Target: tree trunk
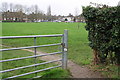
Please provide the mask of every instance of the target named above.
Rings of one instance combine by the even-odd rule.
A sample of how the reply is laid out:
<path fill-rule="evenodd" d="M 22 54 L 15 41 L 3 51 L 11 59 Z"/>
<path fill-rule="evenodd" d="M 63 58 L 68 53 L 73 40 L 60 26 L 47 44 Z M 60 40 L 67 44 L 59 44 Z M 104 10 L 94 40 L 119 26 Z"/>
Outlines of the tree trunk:
<path fill-rule="evenodd" d="M 94 63 L 93 61 L 94 65 L 99 64 L 99 62 L 98 51 L 95 49 L 93 49 L 94 59 Z"/>
<path fill-rule="evenodd" d="M 117 61 L 117 65 L 119 65 L 120 67 L 120 52 L 118 50 L 117 52 L 116 50 L 115 55 Z"/>

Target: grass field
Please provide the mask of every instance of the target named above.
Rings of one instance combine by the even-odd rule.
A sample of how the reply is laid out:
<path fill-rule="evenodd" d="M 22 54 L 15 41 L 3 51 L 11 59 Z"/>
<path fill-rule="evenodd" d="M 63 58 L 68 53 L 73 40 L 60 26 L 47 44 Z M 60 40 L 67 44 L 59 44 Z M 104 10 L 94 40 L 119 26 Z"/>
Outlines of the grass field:
<path fill-rule="evenodd" d="M 3 36 L 13 36 L 30 35 L 40 35 L 57 34 L 63 34 L 64 29 L 68 29 L 69 31 L 69 39 L 68 43 L 69 45 L 69 49 L 68 58 L 75 62 L 79 64 L 89 64 L 92 55 L 90 54 L 91 52 L 90 48 L 88 46 L 87 36 L 87 32 L 85 31 L 84 26 L 86 24 L 80 23 L 79 24 L 79 30 L 78 27 L 78 23 L 3 23 L 2 26 L 2 30 Z M 14 47 L 32 46 L 34 45 L 33 38 L 27 38 L 23 39 L 13 39 L 5 40 L 5 38 L 2 42 L 3 45 Z M 69 72 L 65 70 L 62 70 L 58 68 L 58 69 L 49 70 L 49 72 L 44 72 L 37 74 L 39 75 L 43 75 L 43 79 L 45 77 L 52 78 L 69 77 Z M 3 63 L 3 70 L 14 68 L 18 67 L 23 66 L 29 65 L 34 63 L 34 59 L 26 59 L 24 60 L 23 60 L 11 62 L 10 63 L 8 62 Z M 16 50 L 14 51 L 7 51 L 3 52 L 2 59 L 15 58 L 20 57 L 33 55 L 33 53 L 30 53 L 26 51 L 20 50 Z M 53 38 L 37 38 L 37 45 L 48 44 L 57 43 L 61 42 L 61 38 L 59 37 L 55 38 L 55 37 Z M 5 78 L 9 76 L 17 75 L 22 74 L 28 72 L 30 71 L 28 70 L 34 71 L 34 69 L 32 66 L 31 68 L 23 69 L 10 72 L 5 73 L 2 75 L 4 79 Z M 55 52 L 60 50 L 60 46 L 54 46 L 56 47 L 50 47 L 38 48 L 36 49 L 45 52 Z M 49 64 L 47 65 L 39 66 L 38 69 L 46 68 L 51 66 L 55 64 Z M 34 74 L 30 75 L 21 77 L 22 78 L 34 77 L 36 75 Z M 39 60 L 38 62 L 44 62 Z M 84 56 L 86 53 L 86 57 Z M 26 64 L 22 63 L 25 62 Z M 18 63 L 20 64 L 17 64 Z M 4 67 L 5 66 L 7 67 Z"/>
<path fill-rule="evenodd" d="M 22 74 L 34 71 L 47 68 L 49 67 L 56 66 L 56 64 L 50 63 L 48 64 L 40 65 L 36 67 L 35 66 L 27 68 L 21 69 L 20 69 L 13 71 L 7 72 L 2 74 L 2 78 L 6 78 L 8 77 Z M 2 67 L 3 70 L 12 69 L 12 68 L 16 68 L 24 66 L 26 66 L 34 64 L 35 58 L 29 58 L 27 59 L 19 60 L 7 62 L 3 62 Z M 45 78 L 49 77 L 50 79 L 50 77 L 53 78 L 51 77 L 58 78 L 65 77 L 69 77 L 69 72 L 67 70 L 63 70 L 60 68 L 56 68 L 58 69 L 53 69 L 42 72 L 38 72 L 37 75 L 37 76 L 41 76 Z M 7 51 L 3 52 L 2 58 L 3 60 L 8 59 L 17 58 L 29 56 L 33 56 L 31 55 L 35 54 L 27 51 L 21 50 L 15 50 L 13 51 Z M 29 75 L 24 76 L 20 77 L 17 78 L 24 78 L 26 79 L 27 78 L 32 78 L 36 76 L 36 74 L 31 74 Z M 39 63 L 46 62 L 39 59 L 41 58 L 37 58 L 36 61 L 36 63 Z M 56 74 L 52 75 L 54 74 L 52 73 L 58 73 Z M 48 74 L 49 71 L 49 76 L 47 76 Z"/>
<path fill-rule="evenodd" d="M 4 23 L 2 24 L 3 28 L 2 27 L 3 34 L 1 35 L 6 36 L 13 36 L 30 35 L 39 35 L 56 34 L 63 34 L 64 29 L 68 29 L 69 33 L 69 39 L 68 44 L 69 48 L 67 49 L 69 49 L 68 58 L 77 63 L 78 64 L 90 64 L 92 58 L 92 54 L 91 50 L 88 45 L 87 34 L 87 33 L 84 27 L 85 25 L 85 23 L 79 23 L 79 29 L 78 27 L 78 23 L 54 23 L 48 22 L 50 23 L 43 22 L 45 23 Z M 8 45 L 15 46 L 13 47 L 22 46 L 29 46 L 33 45 L 33 39 L 25 38 L 27 39 L 19 39 L 18 41 L 18 39 L 3 40 L 3 44 Z M 46 44 L 48 44 L 60 42 L 60 38 L 37 38 L 37 45 Z M 45 52 L 52 52 L 58 50 L 59 48 L 57 45 L 56 47 L 52 47 L 42 48 L 39 49 Z"/>
<path fill-rule="evenodd" d="M 3 23 L 2 26 L 2 35 L 5 36 L 14 36 L 31 35 L 40 35 L 57 34 L 63 34 L 64 29 L 68 29 L 69 34 L 68 47 L 68 58 L 74 62 L 81 65 L 89 65 L 91 63 L 93 56 L 92 51 L 88 45 L 89 42 L 88 41 L 87 36 L 88 34 L 84 27 L 85 25 L 85 23 L 57 23 L 47 22 L 43 22 L 41 23 Z M 34 46 L 34 41 L 32 38 L 26 38 L 24 39 L 14 39 L 4 40 L 3 39 L 2 44 L 7 45 L 13 47 Z M 118 77 L 117 72 L 118 74 L 118 70 L 117 66 L 112 65 L 108 65 L 108 66 L 97 66 L 96 70 L 97 69 L 101 69 L 104 74 L 106 74 L 106 76 L 117 78 Z M 37 38 L 37 45 L 48 44 L 55 43 L 59 43 L 61 39 L 61 38 L 56 37 L 58 38 Z M 54 46 L 56 47 L 48 47 L 40 48 L 36 49 L 45 52 L 55 52 L 60 50 L 60 47 L 58 46 Z M 64 74 L 59 76 L 57 74 L 56 77 L 56 78 L 65 75 L 65 77 L 69 75 L 68 74 L 66 71 L 53 70 L 53 71 L 46 73 L 49 74 L 44 76 L 46 77 L 50 77 L 50 74 L 55 74 L 55 73 L 62 74 Z M 23 54 L 16 53 L 15 51 L 14 51 L 10 53 L 13 53 L 18 54 L 22 56 Z M 3 56 L 8 56 L 5 54 L 3 54 Z M 31 53 L 29 54 L 25 54 L 28 55 L 33 54 Z M 105 70 L 109 68 L 111 70 Z M 39 68 L 44 67 L 46 66 L 42 66 Z M 21 51 L 23 52 L 21 53 L 27 53 L 25 52 Z M 14 56 L 15 55 L 11 56 L 14 57 Z M 10 56 L 9 53 L 8 55 Z M 62 73 L 57 73 L 60 72 Z M 52 75 L 51 77 L 53 77 Z"/>

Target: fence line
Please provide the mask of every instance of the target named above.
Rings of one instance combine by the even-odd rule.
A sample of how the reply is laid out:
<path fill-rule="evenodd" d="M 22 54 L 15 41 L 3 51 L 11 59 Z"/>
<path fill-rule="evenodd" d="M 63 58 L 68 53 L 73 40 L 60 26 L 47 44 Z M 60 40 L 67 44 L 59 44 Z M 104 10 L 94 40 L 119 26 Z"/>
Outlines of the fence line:
<path fill-rule="evenodd" d="M 36 69 L 37 66 L 41 65 L 55 62 L 62 61 L 62 65 L 61 63 L 60 65 L 47 68 L 39 70 L 37 70 L 35 71 L 22 74 L 9 77 L 4 79 L 4 80 L 18 77 L 27 75 L 43 71 L 59 67 L 62 67 L 63 69 L 67 69 L 67 58 L 68 44 L 68 31 L 66 30 L 64 30 L 64 34 L 49 35 L 40 35 L 26 36 L 10 36 L 0 37 L 0 39 L 8 39 L 23 38 L 34 38 L 34 46 L 21 47 L 15 48 L 4 49 L 0 49 L 0 51 L 8 51 L 12 50 L 27 49 L 34 48 L 34 56 L 29 56 L 25 57 L 15 58 L 4 60 L 0 60 L 1 63 L 5 62 L 10 61 L 20 60 L 30 58 L 35 58 L 34 61 L 35 64 L 24 66 L 11 69 L 0 71 L 0 73 L 3 73 L 13 71 L 15 70 L 27 68 L 35 66 L 34 68 Z M 61 43 L 52 44 L 42 45 L 36 45 L 36 38 L 38 37 L 62 37 L 62 39 Z M 55 52 L 47 54 L 37 55 L 36 52 L 37 51 L 36 48 L 43 47 L 54 46 L 58 46 L 56 45 L 61 45 L 62 47 L 61 51 L 63 52 L 56 52 Z M 62 53 L 62 57 L 61 59 L 49 61 L 41 63 L 37 63 L 36 60 L 37 57 L 47 56 L 50 55 L 60 54 Z M 37 78 L 37 75 L 36 76 Z"/>

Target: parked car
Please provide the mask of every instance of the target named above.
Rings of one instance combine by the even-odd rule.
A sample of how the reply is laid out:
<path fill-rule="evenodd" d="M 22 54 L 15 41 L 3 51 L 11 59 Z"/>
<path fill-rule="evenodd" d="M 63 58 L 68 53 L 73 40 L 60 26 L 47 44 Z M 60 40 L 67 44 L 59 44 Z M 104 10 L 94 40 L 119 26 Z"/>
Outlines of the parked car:
<path fill-rule="evenodd" d="M 43 22 L 48 22 L 48 20 L 42 20 L 44 21 L 40 21 Z"/>
<path fill-rule="evenodd" d="M 52 22 L 62 22 L 59 20 L 55 20 Z"/>

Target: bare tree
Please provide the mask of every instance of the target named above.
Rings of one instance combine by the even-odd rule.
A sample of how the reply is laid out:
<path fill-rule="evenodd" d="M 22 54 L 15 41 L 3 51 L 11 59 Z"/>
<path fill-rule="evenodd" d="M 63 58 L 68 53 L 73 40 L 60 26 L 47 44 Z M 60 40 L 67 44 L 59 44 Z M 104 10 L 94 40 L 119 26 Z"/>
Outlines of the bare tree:
<path fill-rule="evenodd" d="M 40 20 L 44 20 L 44 16 L 45 18 L 43 11 L 39 10 L 38 15 L 38 19 Z"/>
<path fill-rule="evenodd" d="M 97 7 L 95 8 L 106 7 L 112 7 L 107 5 L 108 4 L 102 4 L 91 2 L 90 1 L 90 6 Z"/>
<path fill-rule="evenodd" d="M 28 15 L 32 13 L 33 11 L 32 12 L 31 7 L 23 6 L 23 12 Z"/>
<path fill-rule="evenodd" d="M 49 4 L 47 11 L 47 15 L 50 16 L 51 16 L 51 6 Z"/>
<path fill-rule="evenodd" d="M 38 14 L 39 10 L 38 5 L 36 5 L 34 6 L 35 10 L 35 14 Z"/>
<path fill-rule="evenodd" d="M 51 6 L 48 6 L 47 13 L 47 20 L 50 21 L 52 20 L 51 11 Z"/>
<path fill-rule="evenodd" d="M 35 21 L 43 20 L 44 14 L 39 8 L 38 5 L 34 5 L 30 7 L 30 10 L 32 14 L 30 16 L 32 20 L 37 20 Z"/>
<path fill-rule="evenodd" d="M 77 12 L 79 11 L 78 8 L 75 8 L 75 16 L 78 16 L 79 13 Z"/>
<path fill-rule="evenodd" d="M 53 16 L 51 16 L 51 6 L 48 7 L 48 9 L 47 14 L 43 14 L 45 13 L 39 9 L 38 5 L 33 5 L 29 7 L 18 4 L 9 3 L 11 4 L 6 3 L 2 3 L 2 5 L 0 5 L 1 6 L 3 6 L 1 8 L 2 12 L 6 12 L 4 13 L 6 20 L 9 19 L 7 20 L 18 21 L 22 21 L 26 19 L 27 20 L 33 21 L 34 23 L 34 21 L 45 20 L 52 20 L 52 17 L 56 18 Z"/>
<path fill-rule="evenodd" d="M 19 4 L 16 4 L 14 7 L 14 11 L 17 12 L 23 11 L 23 6 Z"/>
<path fill-rule="evenodd" d="M 2 12 L 7 12 L 8 11 L 8 7 L 9 7 L 7 3 L 5 2 L 3 3 L 2 4 L 2 8 L 1 6 L 2 10 L 1 8 Z"/>
<path fill-rule="evenodd" d="M 35 14 L 35 6 L 33 4 L 29 9 L 32 14 L 34 12 Z"/>
<path fill-rule="evenodd" d="M 13 12 L 14 8 L 14 6 L 11 2 L 9 5 L 10 12 Z"/>
<path fill-rule="evenodd" d="M 32 7 L 26 7 L 25 10 L 26 15 L 27 14 L 31 14 L 33 12 L 31 8 Z"/>

